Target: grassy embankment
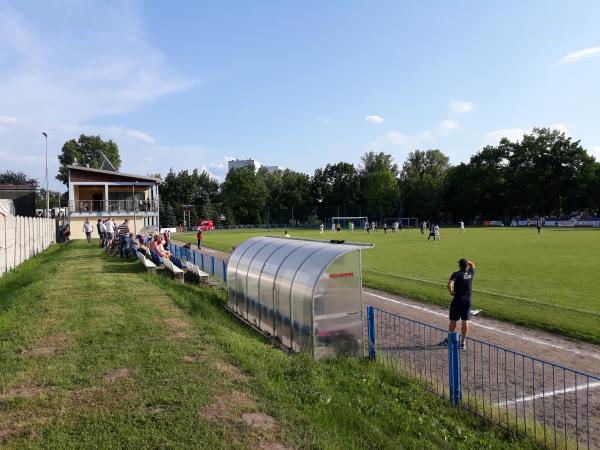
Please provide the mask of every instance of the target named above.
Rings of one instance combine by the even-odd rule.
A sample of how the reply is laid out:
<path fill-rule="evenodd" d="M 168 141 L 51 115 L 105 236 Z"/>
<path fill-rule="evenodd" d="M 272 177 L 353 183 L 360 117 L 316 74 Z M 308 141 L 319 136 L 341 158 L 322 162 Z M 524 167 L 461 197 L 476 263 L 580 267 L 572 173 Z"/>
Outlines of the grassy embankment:
<path fill-rule="evenodd" d="M 375 243 L 375 249 L 363 251 L 364 285 L 440 305 L 448 305 L 450 300 L 445 286 L 450 274 L 457 269 L 457 260 L 464 256 L 477 263 L 477 274 L 474 285 L 474 307 L 483 310 L 484 315 L 531 327 L 542 329 L 595 343 L 600 343 L 600 276 L 600 260 L 597 256 L 600 251 L 600 233 L 596 230 L 562 230 L 544 229 L 541 236 L 537 236 L 535 228 L 527 229 L 469 229 L 463 234 L 459 234 L 457 229 L 441 229 L 441 242 L 427 241 L 427 235 L 422 236 L 418 231 L 409 229 L 394 234 L 381 231 L 367 235 L 361 230 L 354 233 L 344 230 L 339 237 L 346 240 Z M 245 231 L 220 231 L 203 233 L 205 245 L 219 250 L 230 251 L 232 246 L 254 236 L 269 234 L 281 235 L 283 231 L 249 230 Z M 321 238 L 317 231 L 290 230 L 293 237 Z M 178 235 L 195 243 L 195 235 Z M 334 236 L 326 230 L 324 239 Z"/>
<path fill-rule="evenodd" d="M 316 363 L 304 355 L 288 356 L 224 312 L 222 293 L 206 288 L 178 285 L 163 277 L 144 274 L 139 263 L 103 257 L 98 249 L 79 241 L 61 246 L 55 246 L 0 279 L 0 445 L 7 448 L 271 448 L 531 448 L 531 442 L 512 439 L 428 393 L 413 382 L 366 360 L 340 360 Z"/>

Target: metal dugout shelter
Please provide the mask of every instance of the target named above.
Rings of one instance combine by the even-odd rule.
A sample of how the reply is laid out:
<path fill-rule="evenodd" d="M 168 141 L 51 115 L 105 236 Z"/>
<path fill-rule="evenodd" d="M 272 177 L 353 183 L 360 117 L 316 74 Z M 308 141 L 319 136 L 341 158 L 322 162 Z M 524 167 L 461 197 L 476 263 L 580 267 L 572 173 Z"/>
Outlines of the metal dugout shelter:
<path fill-rule="evenodd" d="M 279 340 L 283 345 L 295 351 L 312 353 L 316 360 L 340 355 L 361 356 L 363 351 L 363 331 L 361 249 L 374 247 L 372 244 L 342 243 L 345 241 L 326 241 L 277 237 L 258 237 L 247 240 L 238 246 L 229 259 L 227 271 L 228 309 L 263 332 Z"/>

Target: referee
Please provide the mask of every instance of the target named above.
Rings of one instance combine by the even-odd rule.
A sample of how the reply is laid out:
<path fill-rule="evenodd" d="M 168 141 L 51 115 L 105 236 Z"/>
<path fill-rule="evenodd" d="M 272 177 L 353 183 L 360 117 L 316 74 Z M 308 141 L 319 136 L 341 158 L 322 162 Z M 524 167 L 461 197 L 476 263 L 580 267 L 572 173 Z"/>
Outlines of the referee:
<path fill-rule="evenodd" d="M 473 262 L 463 258 L 458 261 L 459 268 L 460 270 L 452 274 L 447 284 L 447 288 L 453 299 L 451 303 L 449 317 L 450 321 L 449 326 L 449 332 L 455 332 L 457 325 L 457 321 L 461 319 L 461 338 L 460 343 L 461 349 L 466 350 L 466 339 L 468 332 L 468 322 L 471 318 L 471 300 L 472 284 L 475 273 L 475 266 Z"/>

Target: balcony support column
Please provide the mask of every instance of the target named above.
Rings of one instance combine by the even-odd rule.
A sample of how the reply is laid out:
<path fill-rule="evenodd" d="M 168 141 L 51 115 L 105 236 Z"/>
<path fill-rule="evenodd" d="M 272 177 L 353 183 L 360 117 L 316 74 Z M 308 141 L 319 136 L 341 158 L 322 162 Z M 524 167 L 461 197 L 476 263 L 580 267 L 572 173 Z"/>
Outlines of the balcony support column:
<path fill-rule="evenodd" d="M 109 210 L 109 205 L 108 188 L 108 184 L 106 183 L 104 183 L 104 211 L 108 212 Z"/>

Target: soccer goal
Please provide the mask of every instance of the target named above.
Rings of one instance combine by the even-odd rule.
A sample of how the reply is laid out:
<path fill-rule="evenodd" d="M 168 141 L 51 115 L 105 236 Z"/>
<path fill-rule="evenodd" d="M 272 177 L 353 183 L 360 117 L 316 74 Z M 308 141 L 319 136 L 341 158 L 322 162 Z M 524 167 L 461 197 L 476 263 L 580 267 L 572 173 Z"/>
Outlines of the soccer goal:
<path fill-rule="evenodd" d="M 360 229 L 364 228 L 365 223 L 368 222 L 368 217 L 364 216 L 362 217 L 332 217 L 330 221 L 328 221 L 328 226 L 339 224 L 342 230 L 351 230 L 352 228 L 356 229 Z"/>
<path fill-rule="evenodd" d="M 393 227 L 394 222 L 398 222 L 402 228 L 418 228 L 419 224 L 419 219 L 417 218 L 387 218 L 383 221 L 389 226 L 387 227 Z"/>

